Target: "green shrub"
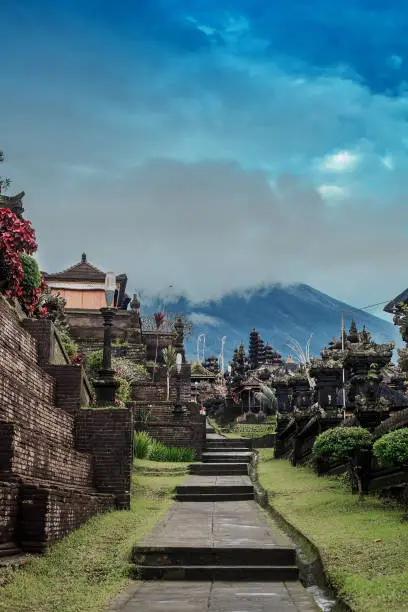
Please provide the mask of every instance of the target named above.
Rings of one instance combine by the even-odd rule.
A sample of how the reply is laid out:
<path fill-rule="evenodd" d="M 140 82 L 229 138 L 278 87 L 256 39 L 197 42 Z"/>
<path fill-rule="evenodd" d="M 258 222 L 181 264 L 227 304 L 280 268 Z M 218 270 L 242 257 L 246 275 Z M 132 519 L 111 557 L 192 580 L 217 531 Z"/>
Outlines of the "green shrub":
<path fill-rule="evenodd" d="M 157 441 L 153 441 L 152 445 L 150 446 L 148 458 L 153 461 L 159 461 L 166 462 L 168 455 L 168 448 L 162 443 Z"/>
<path fill-rule="evenodd" d="M 317 436 L 313 446 L 313 458 L 316 460 L 326 460 L 330 465 L 338 462 L 345 461 L 352 455 L 353 451 L 360 449 L 369 449 L 372 445 L 372 436 L 368 430 L 360 427 L 337 427 L 328 430 Z"/>
<path fill-rule="evenodd" d="M 37 262 L 34 258 L 30 256 L 25 253 L 20 253 L 19 258 L 23 268 L 24 273 L 24 277 L 21 283 L 22 288 L 26 291 L 36 290 L 40 287 L 42 279 L 41 273 Z"/>
<path fill-rule="evenodd" d="M 98 372 L 102 369 L 103 363 L 103 350 L 98 350 L 91 353 L 87 356 L 86 361 L 87 368 L 93 376 L 97 376 Z"/>
<path fill-rule="evenodd" d="M 162 442 L 154 441 L 153 442 L 150 448 L 148 458 L 153 461 L 170 462 L 188 462 L 193 461 L 195 457 L 195 453 L 194 449 L 188 448 L 168 447 L 161 443 Z"/>
<path fill-rule="evenodd" d="M 134 443 L 133 447 L 134 455 L 137 458 L 144 459 L 148 456 L 150 448 L 153 444 L 153 440 L 150 435 L 146 432 L 134 432 Z"/>
<path fill-rule="evenodd" d="M 125 404 L 128 400 L 130 395 L 131 387 L 131 385 L 128 380 L 119 377 L 115 377 L 117 382 L 119 382 L 119 386 L 116 391 L 116 395 L 117 399 L 118 399 Z"/>
<path fill-rule="evenodd" d="M 408 464 L 408 428 L 403 428 L 391 432 L 384 435 L 375 442 L 373 448 L 373 453 L 378 462 L 381 467 L 396 467 Z"/>
<path fill-rule="evenodd" d="M 63 346 L 69 357 L 71 357 L 78 354 L 79 349 L 77 344 L 70 336 L 67 332 L 60 332 L 60 338 Z"/>
<path fill-rule="evenodd" d="M 168 456 L 167 461 L 182 462 L 189 462 L 194 461 L 195 457 L 195 450 L 191 448 L 177 447 L 170 447 L 166 450 L 168 450 Z"/>

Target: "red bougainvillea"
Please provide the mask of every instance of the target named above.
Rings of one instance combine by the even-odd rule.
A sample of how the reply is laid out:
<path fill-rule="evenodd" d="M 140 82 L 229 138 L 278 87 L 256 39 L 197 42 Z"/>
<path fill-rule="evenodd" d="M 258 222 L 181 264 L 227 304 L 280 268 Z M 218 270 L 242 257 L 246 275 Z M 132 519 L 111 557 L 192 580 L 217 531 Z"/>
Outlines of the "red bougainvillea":
<path fill-rule="evenodd" d="M 23 289 L 21 284 L 24 277 L 24 271 L 21 262 L 19 258 L 19 254 L 24 252 L 31 256 L 37 249 L 35 233 L 30 222 L 19 218 L 10 209 L 4 208 L 0 208 L 0 257 L 4 267 L 7 271 L 7 285 L 4 293 L 9 296 L 22 299 L 23 304 L 29 312 L 33 311 L 38 301 L 39 296 L 44 289 L 43 285 L 38 289 L 29 294 L 23 296 Z"/>

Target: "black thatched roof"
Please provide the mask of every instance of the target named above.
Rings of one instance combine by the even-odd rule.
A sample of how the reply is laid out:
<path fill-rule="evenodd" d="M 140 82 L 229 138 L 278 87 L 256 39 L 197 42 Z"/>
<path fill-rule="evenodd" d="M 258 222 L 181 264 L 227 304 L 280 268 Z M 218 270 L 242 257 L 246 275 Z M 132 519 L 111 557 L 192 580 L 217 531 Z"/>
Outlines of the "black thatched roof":
<path fill-rule="evenodd" d="M 392 314 L 394 309 L 395 305 L 401 302 L 408 303 L 408 289 L 406 289 L 400 294 L 395 298 L 388 303 L 383 309 L 384 311 L 389 313 Z"/>

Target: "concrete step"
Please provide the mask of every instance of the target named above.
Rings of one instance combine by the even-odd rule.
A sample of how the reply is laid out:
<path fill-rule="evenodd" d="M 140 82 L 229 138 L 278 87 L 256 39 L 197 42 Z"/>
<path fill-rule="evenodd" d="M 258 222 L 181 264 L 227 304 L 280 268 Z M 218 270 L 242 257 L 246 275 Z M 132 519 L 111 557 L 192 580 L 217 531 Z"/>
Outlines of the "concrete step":
<path fill-rule="evenodd" d="M 248 475 L 248 463 L 198 463 L 196 464 L 191 464 L 189 467 L 189 474 L 212 475 Z"/>
<path fill-rule="evenodd" d="M 203 567 L 208 566 L 214 567 L 221 566 L 235 567 L 246 566 L 268 567 L 273 566 L 291 566 L 296 564 L 296 550 L 291 547 L 274 547 L 258 548 L 250 547 L 246 548 L 240 547 L 215 547 L 155 546 L 141 546 L 135 545 L 132 552 L 132 561 L 136 566 L 150 567 L 199 566 Z"/>
<path fill-rule="evenodd" d="M 214 566 L 135 566 L 131 573 L 133 578 L 140 580 L 199 581 L 229 581 L 276 582 L 297 581 L 299 577 L 299 571 L 296 565 L 287 566 L 226 566 L 222 565 Z"/>
<path fill-rule="evenodd" d="M 192 502 L 220 502 L 243 501 L 254 500 L 254 492 L 250 493 L 196 493 L 176 494 L 174 499 L 181 502 L 185 501 Z"/>
<path fill-rule="evenodd" d="M 181 485 L 176 488 L 176 494 L 235 494 L 240 493 L 240 494 L 253 492 L 253 486 L 249 484 L 250 485 L 242 485 L 238 484 L 232 485 L 220 485 L 217 484 L 213 485 Z"/>
<path fill-rule="evenodd" d="M 246 447 L 231 447 L 227 446 L 223 447 L 214 447 L 206 445 L 204 452 L 212 452 L 233 453 L 243 453 L 252 452 Z"/>
<path fill-rule="evenodd" d="M 219 462 L 224 463 L 247 463 L 251 460 L 252 453 L 249 452 L 239 453 L 207 452 L 202 453 L 202 462 L 217 463 Z"/>
<path fill-rule="evenodd" d="M 227 438 L 223 439 L 206 439 L 206 446 L 213 448 L 234 447 L 242 447 L 246 450 L 250 449 L 249 448 L 249 443 L 244 442 L 239 439 L 230 439 Z"/>
<path fill-rule="evenodd" d="M 10 547 L 7 549 L 1 549 L 0 547 L 0 565 L 2 565 L 2 561 L 3 561 L 8 564 L 8 560 L 17 557 L 18 557 L 23 554 L 22 553 L 21 549 L 16 546 L 14 547 Z"/>

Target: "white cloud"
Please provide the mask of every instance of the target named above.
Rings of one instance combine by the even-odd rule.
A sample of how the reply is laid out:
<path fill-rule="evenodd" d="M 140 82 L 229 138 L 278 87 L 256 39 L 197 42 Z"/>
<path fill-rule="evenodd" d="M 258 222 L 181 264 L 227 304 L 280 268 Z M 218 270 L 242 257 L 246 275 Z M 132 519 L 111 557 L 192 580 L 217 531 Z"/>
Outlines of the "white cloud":
<path fill-rule="evenodd" d="M 214 327 L 218 327 L 222 324 L 222 320 L 207 314 L 198 312 L 194 312 L 188 317 L 194 325 L 205 325 Z"/>
<path fill-rule="evenodd" d="M 333 172 L 345 172 L 353 170 L 356 167 L 360 160 L 360 155 L 346 150 L 326 156 L 323 160 L 320 161 L 319 166 L 322 171 Z"/>
<path fill-rule="evenodd" d="M 334 185 L 321 185 L 318 187 L 318 191 L 324 199 L 331 200 L 344 200 L 348 194 L 346 189 L 342 187 Z"/>

